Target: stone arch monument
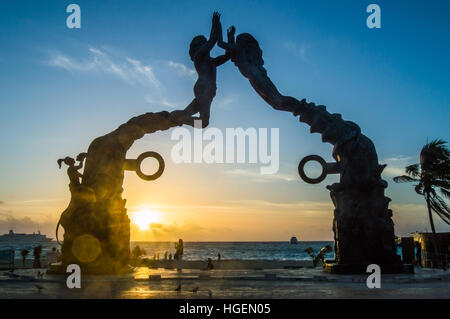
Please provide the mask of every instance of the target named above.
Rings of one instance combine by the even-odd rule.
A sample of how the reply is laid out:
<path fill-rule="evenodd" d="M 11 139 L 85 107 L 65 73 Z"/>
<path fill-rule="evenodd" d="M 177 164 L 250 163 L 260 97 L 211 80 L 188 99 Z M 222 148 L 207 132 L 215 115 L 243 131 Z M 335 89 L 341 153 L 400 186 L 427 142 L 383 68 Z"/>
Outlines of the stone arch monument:
<path fill-rule="evenodd" d="M 322 141 L 333 145 L 332 155 L 336 162 L 328 163 L 316 155 L 305 158 L 299 163 L 299 175 L 308 183 L 318 183 L 329 174 L 340 174 L 340 182 L 327 186 L 335 208 L 333 224 L 335 247 L 335 263 L 326 266 L 327 270 L 338 273 L 352 273 L 365 272 L 367 265 L 375 263 L 385 272 L 399 272 L 403 268 L 396 250 L 392 212 L 388 207 L 390 199 L 383 194 L 387 184 L 380 176 L 385 165 L 379 165 L 375 146 L 369 138 L 362 134 L 359 126 L 352 122 L 343 120 L 340 114 L 330 114 L 324 106 L 282 95 L 268 77 L 258 42 L 248 33 L 239 34 L 235 39 L 235 27 L 227 29 L 227 42 L 223 41 L 219 14 L 214 13 L 210 39 L 201 36 L 195 37 L 191 43 L 190 54 L 199 76 L 194 88 L 195 98 L 186 109 L 168 112 L 147 113 L 133 118 L 113 131 L 94 140 L 90 145 L 87 152 L 78 156 L 79 165 L 75 167 L 75 160 L 68 158 L 60 160 L 69 166 L 68 172 L 71 182 L 69 186 L 72 196 L 69 206 L 62 214 L 60 222 L 65 231 L 62 247 L 62 269 L 73 262 L 80 265 L 84 273 L 115 274 L 127 271 L 130 248 L 130 223 L 125 208 L 126 200 L 122 198 L 124 170 L 131 169 L 141 173 L 143 178 L 149 180 L 159 177 L 164 169 L 164 161 L 156 152 L 142 155 L 155 157 L 160 163 L 160 170 L 152 176 L 143 175 L 139 167 L 142 156 L 136 160 L 126 159 L 126 153 L 135 141 L 145 135 L 185 124 L 193 126 L 194 114 L 199 112 L 201 120 L 209 120 L 209 109 L 215 94 L 216 67 L 231 59 L 259 95 L 276 110 L 290 112 L 302 122 L 310 126 L 310 133 L 321 133 Z M 324 169 L 319 179 L 308 178 L 303 171 L 304 164 L 310 160 L 319 161 Z M 225 50 L 225 54 L 215 58 L 210 57 L 209 52 L 216 43 Z M 84 174 L 77 173 L 85 160 Z"/>

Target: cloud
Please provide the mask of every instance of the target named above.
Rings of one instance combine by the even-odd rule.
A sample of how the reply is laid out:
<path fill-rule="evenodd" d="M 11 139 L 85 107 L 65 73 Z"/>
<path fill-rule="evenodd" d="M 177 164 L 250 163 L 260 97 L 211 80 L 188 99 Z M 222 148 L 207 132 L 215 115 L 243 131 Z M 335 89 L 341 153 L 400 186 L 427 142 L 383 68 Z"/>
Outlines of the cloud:
<path fill-rule="evenodd" d="M 383 170 L 383 175 L 391 177 L 399 176 L 400 175 L 404 175 L 405 173 L 404 167 L 400 167 L 388 166 Z"/>
<path fill-rule="evenodd" d="M 149 223 L 149 230 L 143 230 L 131 222 L 131 232 L 133 241 L 150 241 L 154 240 L 159 241 L 174 241 L 182 238 L 187 241 L 208 241 L 219 231 L 232 231 L 225 228 L 203 227 L 191 222 L 187 222 L 182 224 L 174 223 L 170 224 L 156 223 Z"/>
<path fill-rule="evenodd" d="M 14 216 L 10 214 L 0 214 L 0 234 L 6 233 L 11 229 L 18 233 L 21 232 L 30 233 L 37 232 L 39 229 L 42 233 L 51 237 L 54 233 L 56 225 L 56 222 L 50 219 L 45 220 L 39 222 L 27 216 L 19 218 Z"/>
<path fill-rule="evenodd" d="M 231 170 L 225 170 L 224 173 L 230 175 L 238 177 L 244 177 L 249 178 L 255 181 L 264 182 L 271 182 L 280 181 L 291 182 L 299 179 L 294 175 L 293 176 L 286 174 L 279 174 L 281 173 L 273 174 L 262 174 L 258 171 L 259 172 L 249 170 L 239 169 L 233 169 Z"/>
<path fill-rule="evenodd" d="M 221 98 L 215 98 L 214 102 L 213 103 L 214 107 L 217 107 L 226 110 L 230 110 L 233 108 L 230 106 L 238 101 L 238 97 L 237 96 L 233 96 L 229 95 L 231 96 L 219 97 Z"/>
<path fill-rule="evenodd" d="M 397 155 L 392 155 L 392 156 L 384 159 L 379 162 L 387 164 L 386 168 L 383 170 L 382 174 L 387 177 L 393 177 L 406 174 L 405 173 L 405 167 L 411 164 L 413 164 L 412 161 L 413 158 L 409 156 Z"/>
<path fill-rule="evenodd" d="M 395 223 L 395 231 L 396 235 L 403 236 L 407 236 L 416 231 L 421 232 L 429 232 L 430 228 L 427 210 L 425 203 L 423 204 L 396 204 L 394 203 L 388 206 L 393 210 L 393 219 Z M 443 232 L 448 231 L 448 225 L 434 214 L 435 218 L 434 219 L 436 230 L 439 232 Z"/>
<path fill-rule="evenodd" d="M 129 58 L 127 58 L 127 60 L 133 67 L 131 72 L 134 76 L 138 78 L 142 78 L 144 83 L 148 83 L 157 88 L 160 88 L 160 84 L 155 75 L 152 69 L 149 65 L 143 65 L 140 61 Z"/>
<path fill-rule="evenodd" d="M 160 84 L 150 65 L 144 65 L 141 61 L 127 57 L 115 56 L 99 49 L 95 48 L 89 48 L 88 53 L 88 57 L 83 60 L 78 60 L 59 52 L 54 52 L 47 63 L 47 64 L 54 67 L 58 67 L 73 72 L 99 72 L 112 75 L 130 84 L 139 84 L 145 86 L 152 87 L 157 89 L 160 88 Z"/>
<path fill-rule="evenodd" d="M 410 156 L 394 155 L 385 159 L 384 160 L 384 161 L 393 162 L 399 161 L 404 162 L 410 161 L 413 158 Z"/>
<path fill-rule="evenodd" d="M 170 102 L 163 98 L 159 100 L 155 100 L 150 96 L 146 96 L 145 99 L 146 102 L 153 105 L 161 105 L 170 108 L 177 108 L 181 105 L 183 105 L 183 103 L 178 103 L 180 104 Z"/>
<path fill-rule="evenodd" d="M 194 80 L 198 79 L 197 78 L 197 74 L 195 70 L 191 68 L 190 68 L 185 65 L 181 63 L 177 63 L 173 61 L 168 61 L 168 66 L 175 69 L 180 76 L 187 76 Z"/>
<path fill-rule="evenodd" d="M 188 101 L 180 103 L 176 103 L 169 101 L 166 87 L 161 82 L 154 68 L 156 67 L 161 73 L 173 74 L 173 69 L 180 76 L 189 78 L 195 80 L 197 76 L 195 70 L 190 68 L 183 64 L 172 61 L 163 61 L 163 63 L 155 63 L 155 67 L 150 64 L 128 56 L 114 49 L 110 48 L 102 47 L 102 49 L 91 47 L 86 52 L 87 56 L 84 58 L 75 58 L 63 53 L 56 51 L 51 53 L 46 63 L 47 65 L 65 70 L 70 72 L 89 73 L 96 73 L 110 75 L 130 85 L 139 85 L 145 87 L 150 92 L 143 97 L 148 104 L 161 105 L 170 108 L 175 108 L 186 105 Z"/>
<path fill-rule="evenodd" d="M 299 212 L 299 211 L 308 213 L 315 212 L 332 212 L 334 209 L 332 202 L 318 201 L 311 201 L 291 202 L 283 203 L 273 202 L 261 200 L 230 200 L 226 202 L 228 202 L 237 205 L 244 205 L 247 207 L 270 209 L 284 209 Z"/>

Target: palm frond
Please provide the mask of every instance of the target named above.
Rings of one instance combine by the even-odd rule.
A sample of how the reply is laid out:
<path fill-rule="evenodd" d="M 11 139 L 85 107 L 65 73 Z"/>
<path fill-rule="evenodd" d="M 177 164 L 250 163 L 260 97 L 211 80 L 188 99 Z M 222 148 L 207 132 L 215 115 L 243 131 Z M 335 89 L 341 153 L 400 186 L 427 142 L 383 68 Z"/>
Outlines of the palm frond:
<path fill-rule="evenodd" d="M 450 209 L 443 199 L 442 199 L 437 195 L 435 195 L 430 198 L 430 205 L 433 211 L 446 223 L 450 225 Z"/>
<path fill-rule="evenodd" d="M 414 177 L 419 177 L 420 173 L 419 164 L 415 163 L 417 164 L 408 165 L 410 166 L 405 167 L 405 171 L 407 175 Z"/>
<path fill-rule="evenodd" d="M 422 148 L 421 153 L 424 152 L 429 152 L 434 153 L 437 155 L 450 158 L 450 151 L 446 146 L 447 142 L 443 140 L 439 139 L 437 139 L 428 143 Z"/>
<path fill-rule="evenodd" d="M 443 188 L 438 189 L 440 190 L 440 191 L 444 196 L 445 197 L 448 199 L 450 199 L 450 191 L 447 190 Z"/>
<path fill-rule="evenodd" d="M 446 142 L 442 140 L 438 139 L 426 144 L 422 149 L 420 155 L 420 163 L 422 171 L 431 170 L 439 170 L 443 169 L 444 171 L 449 167 L 450 163 L 450 150 L 445 146 Z"/>
<path fill-rule="evenodd" d="M 424 187 L 422 183 L 420 183 L 416 185 L 415 188 L 416 193 L 420 195 L 424 195 Z"/>
<path fill-rule="evenodd" d="M 431 185 L 437 187 L 445 189 L 450 191 L 450 181 L 440 180 L 441 179 L 436 179 L 431 182 Z"/>
<path fill-rule="evenodd" d="M 400 175 L 402 176 L 397 176 L 392 179 L 397 183 L 412 182 L 416 182 L 420 180 L 411 177 L 406 175 Z"/>

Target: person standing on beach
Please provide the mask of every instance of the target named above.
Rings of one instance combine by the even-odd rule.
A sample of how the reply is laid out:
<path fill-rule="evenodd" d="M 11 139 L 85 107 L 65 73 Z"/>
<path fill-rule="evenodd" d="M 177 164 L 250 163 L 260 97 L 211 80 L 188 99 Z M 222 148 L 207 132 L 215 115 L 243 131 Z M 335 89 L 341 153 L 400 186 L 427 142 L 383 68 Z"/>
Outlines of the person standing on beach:
<path fill-rule="evenodd" d="M 218 261 L 221 261 L 221 255 L 219 252 L 217 255 Z"/>
<path fill-rule="evenodd" d="M 416 265 L 422 267 L 422 250 L 421 245 L 419 241 L 415 241 L 414 244 L 415 248 L 415 252 L 416 256 L 415 261 Z"/>
<path fill-rule="evenodd" d="M 164 260 L 166 261 L 168 257 L 168 253 L 169 252 L 165 251 L 164 256 Z"/>
<path fill-rule="evenodd" d="M 182 238 L 181 240 L 180 238 L 178 243 L 175 243 L 175 249 L 176 251 L 174 255 L 174 259 L 175 259 L 178 261 L 177 270 L 180 271 L 182 270 L 182 257 L 184 248 L 184 244 Z"/>

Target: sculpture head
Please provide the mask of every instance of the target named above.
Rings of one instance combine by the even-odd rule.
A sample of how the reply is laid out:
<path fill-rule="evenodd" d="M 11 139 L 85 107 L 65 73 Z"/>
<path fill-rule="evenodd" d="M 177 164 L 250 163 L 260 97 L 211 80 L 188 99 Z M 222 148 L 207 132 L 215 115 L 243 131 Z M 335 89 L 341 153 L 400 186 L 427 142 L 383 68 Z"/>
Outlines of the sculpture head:
<path fill-rule="evenodd" d="M 69 157 L 65 157 L 64 159 L 58 159 L 57 163 L 58 163 L 60 169 L 62 164 L 63 163 L 69 166 L 69 167 L 75 165 L 75 160 L 73 158 Z"/>
<path fill-rule="evenodd" d="M 245 62 L 250 63 L 254 65 L 262 66 L 264 63 L 262 56 L 262 51 L 257 40 L 249 33 L 240 33 L 236 38 L 236 46 L 238 47 L 239 55 L 239 59 L 244 59 L 246 60 L 241 62 Z"/>
<path fill-rule="evenodd" d="M 194 60 L 194 58 L 199 49 L 204 45 L 207 41 L 206 37 L 202 35 L 197 35 L 199 36 L 194 37 L 191 42 L 190 45 L 189 54 L 191 58 L 191 60 Z"/>

